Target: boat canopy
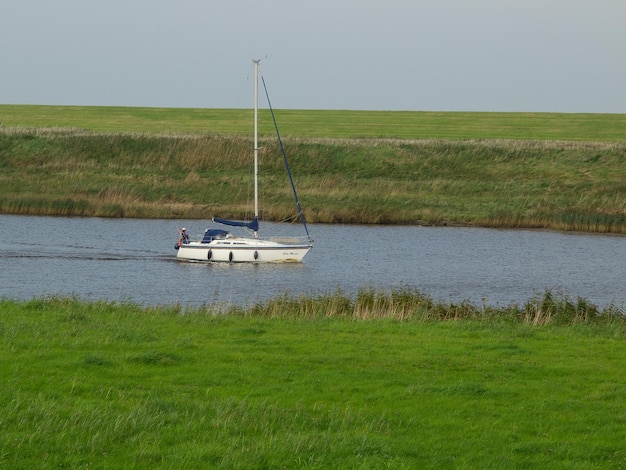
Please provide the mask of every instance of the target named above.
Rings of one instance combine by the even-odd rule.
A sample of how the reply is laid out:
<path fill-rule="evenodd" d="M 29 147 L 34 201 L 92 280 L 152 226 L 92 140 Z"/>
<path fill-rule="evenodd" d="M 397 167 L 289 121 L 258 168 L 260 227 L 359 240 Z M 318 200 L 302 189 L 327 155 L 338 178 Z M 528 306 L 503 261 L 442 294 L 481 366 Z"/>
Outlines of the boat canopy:
<path fill-rule="evenodd" d="M 256 232 L 259 228 L 258 218 L 254 217 L 251 222 L 239 221 L 234 221 L 213 217 L 213 222 L 219 223 L 225 225 L 233 226 L 238 227 L 246 227 Z"/>
<path fill-rule="evenodd" d="M 216 229 L 207 229 L 204 234 L 204 236 L 202 240 L 202 243 L 209 243 L 215 239 L 218 238 L 225 238 L 228 234 L 228 232 L 224 230 Z"/>

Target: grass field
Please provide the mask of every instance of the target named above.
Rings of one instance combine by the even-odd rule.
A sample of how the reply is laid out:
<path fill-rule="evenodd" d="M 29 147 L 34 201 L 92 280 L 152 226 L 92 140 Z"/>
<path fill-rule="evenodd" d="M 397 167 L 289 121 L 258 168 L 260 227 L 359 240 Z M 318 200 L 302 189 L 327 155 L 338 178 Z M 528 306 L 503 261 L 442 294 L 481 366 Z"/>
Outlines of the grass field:
<path fill-rule="evenodd" d="M 294 138 L 348 139 L 374 138 L 395 139 L 491 139 L 558 140 L 596 142 L 623 142 L 626 138 L 626 114 L 506 113 L 374 111 L 304 110 L 275 110 L 282 136 Z M 252 111 L 247 109 L 213 109 L 53 106 L 0 105 L 0 126 L 8 128 L 71 128 L 114 133 L 124 132 L 160 134 L 184 134 L 251 135 Z M 259 118 L 261 135 L 272 136 L 274 132 L 268 110 L 261 109 Z"/>
<path fill-rule="evenodd" d="M 626 351 L 624 314 L 608 311 L 601 313 L 582 300 L 557 299 L 549 294 L 524 306 L 490 309 L 472 306 L 434 304 L 417 292 L 388 294 L 364 291 L 354 300 L 339 294 L 319 298 L 277 299 L 251 309 L 217 316 L 211 307 L 183 312 L 176 307 L 143 308 L 130 304 L 84 303 L 71 299 L 36 299 L 26 302 L 0 301 L 0 467 L 16 469 L 49 468 L 372 468 L 492 468 L 617 469 L 626 465 L 623 365 Z"/>

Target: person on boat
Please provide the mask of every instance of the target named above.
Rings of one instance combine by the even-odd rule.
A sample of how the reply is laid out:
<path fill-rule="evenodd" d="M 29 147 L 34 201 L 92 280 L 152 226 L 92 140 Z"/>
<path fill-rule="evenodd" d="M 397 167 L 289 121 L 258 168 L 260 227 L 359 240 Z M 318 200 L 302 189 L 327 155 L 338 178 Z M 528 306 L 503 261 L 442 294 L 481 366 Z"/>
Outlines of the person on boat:
<path fill-rule="evenodd" d="M 184 243 L 188 243 L 189 241 L 189 236 L 186 230 L 187 229 L 183 227 L 181 231 L 181 236 L 183 244 Z"/>

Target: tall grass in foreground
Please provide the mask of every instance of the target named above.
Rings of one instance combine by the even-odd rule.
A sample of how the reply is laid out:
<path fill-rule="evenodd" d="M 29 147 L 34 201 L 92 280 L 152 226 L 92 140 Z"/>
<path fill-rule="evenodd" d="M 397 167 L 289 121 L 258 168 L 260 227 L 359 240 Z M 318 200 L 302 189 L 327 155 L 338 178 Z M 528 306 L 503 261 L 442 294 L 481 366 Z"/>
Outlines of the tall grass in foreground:
<path fill-rule="evenodd" d="M 71 298 L 44 298 L 21 302 L 0 300 L 0 467 L 16 469 L 49 468 L 339 468 L 502 468 L 611 469 L 626 466 L 623 364 L 626 351 L 624 314 L 613 308 L 600 312 L 586 302 L 546 294 L 520 307 L 490 308 L 482 306 L 438 304 L 416 292 L 380 292 L 364 290 L 353 298 L 337 293 L 317 298 L 280 298 L 252 308 L 221 313 L 212 306 L 187 311 L 175 306 L 144 308 L 133 304 L 79 301 Z"/>

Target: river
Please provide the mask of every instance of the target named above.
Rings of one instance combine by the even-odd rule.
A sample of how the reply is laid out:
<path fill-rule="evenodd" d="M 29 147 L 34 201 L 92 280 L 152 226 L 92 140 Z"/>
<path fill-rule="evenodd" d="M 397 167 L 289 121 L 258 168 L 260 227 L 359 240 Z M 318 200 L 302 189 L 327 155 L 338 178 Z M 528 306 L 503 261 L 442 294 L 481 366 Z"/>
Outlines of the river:
<path fill-rule="evenodd" d="M 496 305 L 520 304 L 549 290 L 573 298 L 582 297 L 602 308 L 613 305 L 623 310 L 626 303 L 626 237 L 619 236 L 542 231 L 447 227 L 311 225 L 310 230 L 315 239 L 314 247 L 301 264 L 265 264 L 251 265 L 177 262 L 174 247 L 181 221 L 89 218 L 67 218 L 0 215 L 0 298 L 28 299 L 53 295 L 72 295 L 85 300 L 131 301 L 144 305 L 180 304 L 187 307 L 215 304 L 244 306 L 285 294 L 293 296 L 342 292 L 353 296 L 360 288 L 393 289 L 416 289 L 438 301 Z M 288 235 L 302 235 L 302 226 L 263 224 L 261 230 Z M 184 221 L 192 235 L 201 233 L 208 222 Z"/>

